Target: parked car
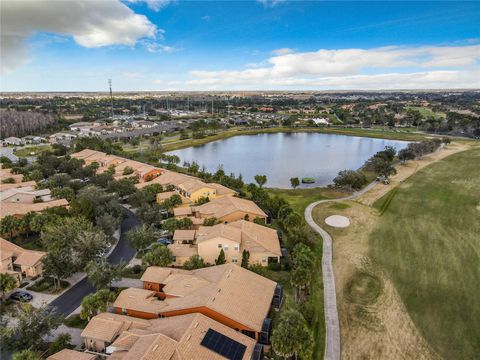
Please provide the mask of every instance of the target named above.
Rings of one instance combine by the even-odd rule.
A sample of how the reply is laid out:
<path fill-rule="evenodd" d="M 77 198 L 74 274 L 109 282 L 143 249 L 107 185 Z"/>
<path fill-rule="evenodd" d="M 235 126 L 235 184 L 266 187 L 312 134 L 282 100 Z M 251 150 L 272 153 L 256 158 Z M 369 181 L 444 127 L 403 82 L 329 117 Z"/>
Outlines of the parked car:
<path fill-rule="evenodd" d="M 9 296 L 10 299 L 22 302 L 28 302 L 32 300 L 33 298 L 33 296 L 29 293 L 25 291 L 16 291 Z"/>
<path fill-rule="evenodd" d="M 163 238 L 159 238 L 156 242 L 160 244 L 167 245 L 171 244 L 171 241 L 167 238 L 161 237 Z"/>

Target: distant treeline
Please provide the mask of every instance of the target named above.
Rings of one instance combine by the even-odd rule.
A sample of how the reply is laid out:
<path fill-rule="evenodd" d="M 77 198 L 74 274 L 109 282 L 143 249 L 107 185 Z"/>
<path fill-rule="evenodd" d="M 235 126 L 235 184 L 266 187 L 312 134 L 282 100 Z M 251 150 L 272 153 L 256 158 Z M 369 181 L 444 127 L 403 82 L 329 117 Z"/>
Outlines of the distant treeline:
<path fill-rule="evenodd" d="M 37 112 L 21 111 L 0 111 L 0 136 L 2 139 L 13 136 L 18 137 L 22 137 L 48 128 L 58 123 L 57 116 L 53 114 L 45 114 Z"/>

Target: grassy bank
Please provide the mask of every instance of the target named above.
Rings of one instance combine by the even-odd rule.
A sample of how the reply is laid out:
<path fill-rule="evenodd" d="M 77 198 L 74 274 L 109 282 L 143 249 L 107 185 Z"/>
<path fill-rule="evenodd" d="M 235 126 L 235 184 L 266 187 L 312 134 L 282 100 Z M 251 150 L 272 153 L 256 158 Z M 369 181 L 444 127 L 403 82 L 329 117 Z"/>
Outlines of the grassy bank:
<path fill-rule="evenodd" d="M 393 281 L 412 319 L 430 345 L 445 359 L 475 359 L 480 352 L 480 309 L 478 302 L 480 291 L 478 284 L 480 277 L 480 148 L 455 154 L 422 170 L 406 181 L 393 196 L 387 194 L 373 205 L 383 213 L 369 240 L 370 255 L 388 274 Z"/>
<path fill-rule="evenodd" d="M 211 142 L 241 135 L 253 135 L 263 133 L 284 133 L 307 132 L 344 135 L 397 140 L 404 140 L 411 141 L 424 139 L 426 135 L 419 133 L 415 133 L 413 129 L 391 130 L 383 130 L 379 128 L 368 129 L 346 128 L 335 128 L 331 127 L 327 128 L 297 128 L 275 127 L 277 128 L 253 129 L 244 129 L 244 128 L 229 130 L 200 139 L 189 139 L 171 143 L 162 144 L 165 151 L 170 151 L 188 147 L 202 145 Z"/>
<path fill-rule="evenodd" d="M 43 151 L 49 151 L 52 149 L 50 145 L 41 145 L 37 146 L 31 146 L 20 149 L 14 152 L 15 155 L 19 157 L 37 156 L 38 155 Z"/>
<path fill-rule="evenodd" d="M 305 208 L 311 203 L 320 200 L 340 197 L 345 196 L 345 194 L 328 188 L 316 188 L 288 189 L 269 188 L 267 189 L 270 194 L 279 196 L 285 199 L 289 204 L 299 215 L 303 216 Z"/>

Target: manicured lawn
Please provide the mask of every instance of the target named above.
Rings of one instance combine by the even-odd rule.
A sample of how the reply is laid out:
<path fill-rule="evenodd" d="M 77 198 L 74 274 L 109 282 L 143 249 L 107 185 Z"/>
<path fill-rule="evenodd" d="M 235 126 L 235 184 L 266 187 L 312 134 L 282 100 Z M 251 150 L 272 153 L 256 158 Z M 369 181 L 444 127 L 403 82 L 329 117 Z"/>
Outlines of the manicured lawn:
<path fill-rule="evenodd" d="M 51 150 L 51 146 L 49 145 L 40 145 L 38 146 L 33 146 L 24 148 L 14 152 L 15 155 L 19 157 L 37 156 L 39 154 L 43 151 L 47 151 Z"/>
<path fill-rule="evenodd" d="M 305 208 L 311 203 L 315 201 L 324 199 L 335 198 L 345 196 L 345 194 L 343 193 L 326 188 L 318 188 L 290 189 L 284 189 L 270 188 L 267 189 L 270 194 L 279 196 L 285 199 L 290 205 L 299 215 L 303 216 Z"/>
<path fill-rule="evenodd" d="M 445 359 L 476 359 L 480 353 L 480 160 L 480 148 L 453 155 L 418 172 L 400 186 L 394 195 L 387 194 L 374 205 L 383 212 L 369 239 L 370 255 L 388 274 L 394 283 L 412 319 L 430 345 Z"/>
<path fill-rule="evenodd" d="M 48 294 L 57 294 L 70 285 L 67 281 L 61 281 L 61 287 L 60 289 L 56 289 L 54 288 L 53 279 L 49 277 L 44 277 L 36 282 L 32 285 L 26 288 L 28 290 L 45 293 Z"/>

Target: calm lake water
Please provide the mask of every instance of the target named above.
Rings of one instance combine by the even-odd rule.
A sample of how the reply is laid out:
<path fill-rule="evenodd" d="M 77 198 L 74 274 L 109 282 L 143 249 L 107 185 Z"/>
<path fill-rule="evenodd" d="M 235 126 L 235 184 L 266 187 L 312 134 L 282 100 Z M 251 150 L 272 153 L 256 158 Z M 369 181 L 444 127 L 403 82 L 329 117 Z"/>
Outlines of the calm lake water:
<path fill-rule="evenodd" d="M 307 187 L 324 186 L 330 184 L 339 171 L 346 169 L 357 169 L 372 155 L 388 146 L 392 146 L 399 150 L 407 146 L 408 142 L 341 135 L 313 133 L 275 133 L 273 134 L 243 135 L 213 142 L 204 145 L 177 150 L 167 153 L 178 155 L 182 161 L 195 161 L 201 166 L 205 166 L 209 172 L 215 172 L 221 164 L 226 173 L 242 174 L 244 182 L 254 182 L 254 176 L 258 174 L 267 175 L 268 180 L 265 187 L 290 188 L 290 177 L 312 177 L 316 179 L 315 184 L 302 184 L 301 187 Z"/>

